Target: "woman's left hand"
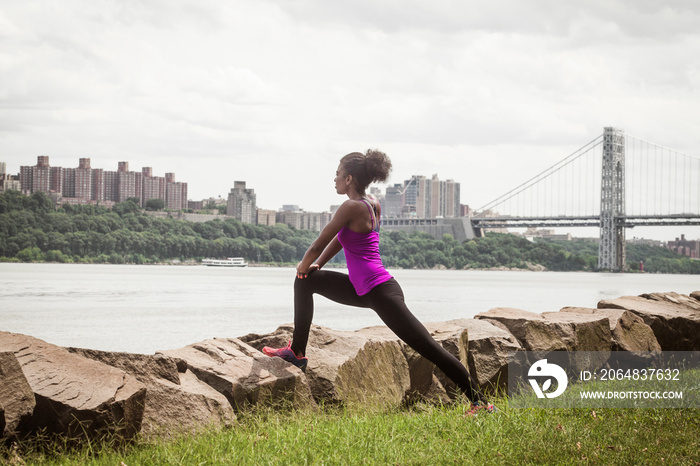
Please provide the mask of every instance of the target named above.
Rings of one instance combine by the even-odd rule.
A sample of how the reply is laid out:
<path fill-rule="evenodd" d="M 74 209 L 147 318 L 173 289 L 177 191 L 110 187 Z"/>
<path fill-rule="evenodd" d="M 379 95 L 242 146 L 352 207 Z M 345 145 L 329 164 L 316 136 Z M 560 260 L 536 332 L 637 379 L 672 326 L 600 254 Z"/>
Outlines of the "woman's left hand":
<path fill-rule="evenodd" d="M 301 265 L 301 261 L 297 266 L 297 272 L 296 274 L 298 279 L 304 279 L 306 278 L 313 272 L 320 269 L 320 265 L 313 263 L 315 264 L 310 265 L 306 270 L 302 270 L 300 269 Z"/>

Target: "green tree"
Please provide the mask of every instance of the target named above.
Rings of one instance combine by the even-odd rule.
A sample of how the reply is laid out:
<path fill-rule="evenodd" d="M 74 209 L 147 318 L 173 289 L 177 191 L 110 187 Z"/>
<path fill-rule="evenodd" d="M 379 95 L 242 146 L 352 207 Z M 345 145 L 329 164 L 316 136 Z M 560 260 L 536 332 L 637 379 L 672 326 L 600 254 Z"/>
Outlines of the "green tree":
<path fill-rule="evenodd" d="M 164 209 L 165 207 L 165 201 L 162 199 L 150 199 L 146 201 L 145 209 L 151 211 L 159 211 Z"/>

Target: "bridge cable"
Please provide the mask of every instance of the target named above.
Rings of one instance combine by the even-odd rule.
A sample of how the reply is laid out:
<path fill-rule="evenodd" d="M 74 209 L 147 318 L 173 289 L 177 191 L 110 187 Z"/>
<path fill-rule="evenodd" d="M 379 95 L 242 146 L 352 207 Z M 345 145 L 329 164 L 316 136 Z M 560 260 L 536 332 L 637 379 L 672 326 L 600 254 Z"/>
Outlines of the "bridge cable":
<path fill-rule="evenodd" d="M 498 205 L 523 191 L 527 187 L 531 187 L 532 182 L 539 179 L 539 181 L 545 180 L 548 176 L 569 164 L 586 153 L 591 149 L 589 146 L 594 146 L 600 144 L 603 135 L 600 135 L 577 150 L 565 158 L 523 183 L 480 208 L 477 212 L 482 213 L 492 207 Z M 550 187 L 553 191 L 553 182 Z M 541 176 L 547 174 L 544 178 Z"/>

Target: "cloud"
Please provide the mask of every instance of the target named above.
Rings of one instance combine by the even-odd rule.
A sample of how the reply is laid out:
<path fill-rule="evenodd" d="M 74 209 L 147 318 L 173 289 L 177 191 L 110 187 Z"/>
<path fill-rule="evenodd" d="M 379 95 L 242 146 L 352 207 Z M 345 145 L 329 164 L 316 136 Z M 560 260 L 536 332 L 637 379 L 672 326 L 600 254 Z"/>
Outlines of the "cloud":
<path fill-rule="evenodd" d="M 545 0 L 481 2 L 431 1 L 259 1 L 111 0 L 102 2 L 30 0 L 4 3 L 0 12 L 0 157 L 11 171 L 35 161 L 36 154 L 49 154 L 53 165 L 76 166 L 78 157 L 92 156 L 93 166 L 112 169 L 123 159 L 135 166 L 153 166 L 156 172 L 175 171 L 195 198 L 226 194 L 235 179 L 246 179 L 266 209 L 296 203 L 309 210 L 321 210 L 338 201 L 331 185 L 338 158 L 348 152 L 374 147 L 386 150 L 396 163 L 392 183 L 420 173 L 463 182 L 463 203 L 482 205 L 559 160 L 600 134 L 604 125 L 620 126 L 638 136 L 692 154 L 700 143 L 699 87 L 700 35 L 697 28 L 700 5 L 693 1 L 654 2 L 645 0 L 586 1 L 578 4 Z"/>

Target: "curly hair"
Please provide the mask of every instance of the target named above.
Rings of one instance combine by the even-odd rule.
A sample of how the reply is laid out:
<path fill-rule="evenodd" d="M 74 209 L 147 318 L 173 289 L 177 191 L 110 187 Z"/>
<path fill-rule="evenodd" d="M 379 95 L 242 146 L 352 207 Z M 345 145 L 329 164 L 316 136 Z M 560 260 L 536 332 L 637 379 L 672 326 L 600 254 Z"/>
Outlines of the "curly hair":
<path fill-rule="evenodd" d="M 370 183 L 377 181 L 382 182 L 387 180 L 392 167 L 391 159 L 384 153 L 375 149 L 368 149 L 365 155 L 359 152 L 355 152 L 348 154 L 341 158 L 340 162 L 346 173 L 353 176 L 357 183 L 359 189 L 363 191 L 368 187 Z"/>

